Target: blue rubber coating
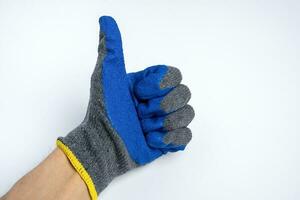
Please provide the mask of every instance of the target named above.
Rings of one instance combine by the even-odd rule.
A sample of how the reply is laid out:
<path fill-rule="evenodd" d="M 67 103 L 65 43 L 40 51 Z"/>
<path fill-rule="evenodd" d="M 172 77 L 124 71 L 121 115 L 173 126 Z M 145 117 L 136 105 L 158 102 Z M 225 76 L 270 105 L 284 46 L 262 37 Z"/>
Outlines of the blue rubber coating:
<path fill-rule="evenodd" d="M 140 117 L 143 118 L 147 118 L 155 116 L 160 116 L 168 114 L 163 110 L 161 108 L 161 103 L 164 98 L 165 97 L 157 97 L 159 98 L 151 99 L 149 102 L 145 103 L 140 103 L 138 106 L 138 112 Z"/>
<path fill-rule="evenodd" d="M 147 138 L 147 142 L 151 147 L 156 148 L 164 148 L 169 144 L 165 144 L 163 141 L 165 134 L 164 132 L 156 131 L 152 131 L 154 132 L 149 132 L 146 137 Z"/>
<path fill-rule="evenodd" d="M 147 138 L 147 142 L 150 146 L 154 148 L 158 148 L 162 150 L 162 152 L 175 152 L 180 150 L 184 150 L 186 146 L 187 145 L 175 145 L 171 143 L 169 144 L 165 144 L 164 142 L 164 138 L 166 134 L 166 132 L 158 131 L 152 131 L 154 132 L 149 132 L 146 137 Z"/>
<path fill-rule="evenodd" d="M 112 125 L 121 138 L 124 142 L 131 157 L 136 163 L 142 165 L 152 161 L 163 154 L 160 150 L 151 148 L 147 144 L 140 123 L 135 106 L 135 101 L 131 96 L 129 84 L 130 82 L 126 74 L 122 49 L 121 36 L 117 25 L 113 18 L 106 16 L 104 16 L 99 19 L 101 33 L 104 34 L 106 49 L 106 55 L 103 61 L 102 72 L 103 89 L 105 105 L 107 114 Z"/>
<path fill-rule="evenodd" d="M 163 130 L 165 117 L 157 117 L 153 118 L 149 118 L 143 119 L 141 120 L 142 126 L 144 132 L 148 132 L 158 130 Z"/>
<path fill-rule="evenodd" d="M 132 91 L 134 96 L 139 100 L 151 99 L 153 98 L 162 96 L 168 93 L 174 87 L 164 88 L 160 88 L 160 84 L 164 77 L 168 71 L 168 67 L 165 65 L 156 65 L 147 68 L 144 70 L 139 72 L 133 73 L 128 74 L 132 87 Z"/>
<path fill-rule="evenodd" d="M 163 154 L 165 154 L 169 152 L 173 152 L 182 151 L 186 148 L 186 145 L 176 146 L 175 146 L 171 144 L 169 145 L 165 148 L 162 148 L 161 150 Z"/>

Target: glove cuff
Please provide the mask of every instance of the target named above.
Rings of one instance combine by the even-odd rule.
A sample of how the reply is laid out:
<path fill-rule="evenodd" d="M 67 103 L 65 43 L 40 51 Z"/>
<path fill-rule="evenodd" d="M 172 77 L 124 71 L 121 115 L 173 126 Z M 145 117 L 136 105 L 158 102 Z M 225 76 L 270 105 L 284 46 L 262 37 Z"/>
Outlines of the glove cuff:
<path fill-rule="evenodd" d="M 57 147 L 61 150 L 63 151 L 63 152 L 69 160 L 72 165 L 77 172 L 80 176 L 87 186 L 90 196 L 92 200 L 97 200 L 98 196 L 95 186 L 95 185 L 92 179 L 89 174 L 81 163 L 69 148 L 63 142 L 58 139 L 56 142 Z"/>
<path fill-rule="evenodd" d="M 87 185 L 92 200 L 97 199 L 97 194 L 103 191 L 106 187 L 115 177 L 120 175 L 137 166 L 133 160 L 131 159 L 123 142 L 120 137 L 109 128 L 104 125 L 97 124 L 97 126 L 94 126 L 84 123 L 72 131 L 65 137 L 59 137 L 57 141 L 57 145 L 66 155 L 75 169 Z"/>

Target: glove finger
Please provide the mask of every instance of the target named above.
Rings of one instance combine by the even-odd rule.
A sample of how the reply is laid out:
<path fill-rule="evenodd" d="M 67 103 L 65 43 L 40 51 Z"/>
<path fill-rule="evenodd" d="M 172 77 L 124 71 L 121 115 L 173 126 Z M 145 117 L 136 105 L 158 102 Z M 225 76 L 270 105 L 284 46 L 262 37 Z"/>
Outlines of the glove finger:
<path fill-rule="evenodd" d="M 182 128 L 167 132 L 158 131 L 150 132 L 147 134 L 146 138 L 148 145 L 154 148 L 160 148 L 169 149 L 187 145 L 190 141 L 192 137 L 192 133 L 191 133 L 190 129 L 186 128 Z"/>
<path fill-rule="evenodd" d="M 103 16 L 99 18 L 100 30 L 100 40 L 98 48 L 98 52 L 100 53 L 104 53 L 106 57 L 106 59 L 114 60 L 115 61 L 119 60 L 123 60 L 122 45 L 121 35 L 117 24 L 113 18 L 108 16 Z"/>
<path fill-rule="evenodd" d="M 126 76 L 127 78 L 125 67 L 122 49 L 122 44 L 121 35 L 117 24 L 113 18 L 108 16 L 103 16 L 99 18 L 100 32 L 99 42 L 98 49 L 98 57 L 96 65 L 94 72 L 92 76 L 92 85 L 94 88 L 98 88 L 100 83 L 107 84 L 103 87 L 112 87 L 108 90 L 111 90 L 117 87 L 120 89 L 119 85 L 124 85 L 125 80 L 127 83 Z"/>
<path fill-rule="evenodd" d="M 167 130 L 172 130 L 188 126 L 193 119 L 195 115 L 194 109 L 189 105 L 187 105 L 182 108 L 168 115 L 167 116 L 164 122 L 164 129 Z"/>
<path fill-rule="evenodd" d="M 194 117 L 194 111 L 193 109 L 189 104 L 178 110 L 165 116 L 161 117 L 146 118 L 141 120 L 141 124 L 144 132 L 148 132 L 160 130 L 168 131 L 173 130 L 180 128 L 185 127 L 191 122 Z"/>
<path fill-rule="evenodd" d="M 143 118 L 147 118 L 155 116 L 161 116 L 175 111 L 181 108 L 187 104 L 191 97 L 191 93 L 188 87 L 184 85 L 180 84 L 172 90 L 166 95 L 165 96 L 151 99 L 144 103 L 140 103 L 138 106 L 139 117 Z"/>
<path fill-rule="evenodd" d="M 158 66 L 153 66 L 146 69 L 139 74 L 138 74 L 140 79 L 141 80 L 137 81 L 134 87 L 134 91 L 135 95 L 138 99 L 143 100 L 149 99 L 157 97 L 162 96 L 168 93 L 169 91 L 180 83 L 182 79 L 181 73 L 178 68 L 162 65 L 156 65 Z"/>
<path fill-rule="evenodd" d="M 144 134 L 141 128 L 140 123 L 132 97 L 130 90 L 128 87 L 128 79 L 125 68 L 122 50 L 121 36 L 117 25 L 113 18 L 104 16 L 99 19 L 100 27 L 100 43 L 98 49 L 98 58 L 95 70 L 92 76 L 91 101 L 92 102 L 89 106 L 89 110 L 97 110 L 97 112 L 88 112 L 89 116 L 94 123 L 107 123 L 102 121 L 104 108 L 106 116 L 112 125 L 113 126 L 108 129 L 113 128 L 116 134 L 120 137 L 119 139 L 123 141 L 130 156 L 137 164 L 141 165 L 150 162 L 161 155 L 161 151 L 154 149 L 150 149 L 146 142 Z"/>

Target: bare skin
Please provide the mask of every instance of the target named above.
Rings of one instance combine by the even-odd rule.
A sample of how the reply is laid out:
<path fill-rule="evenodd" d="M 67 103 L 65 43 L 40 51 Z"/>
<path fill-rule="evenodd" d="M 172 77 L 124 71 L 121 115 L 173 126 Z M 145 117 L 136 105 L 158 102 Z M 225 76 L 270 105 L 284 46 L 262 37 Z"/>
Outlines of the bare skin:
<path fill-rule="evenodd" d="M 50 155 L 35 168 L 19 180 L 10 190 L 7 194 L 0 198 L 0 200 L 27 200 L 29 199 L 34 200 L 77 200 L 90 200 L 88 190 L 84 182 L 79 175 L 74 169 L 67 158 L 61 150 L 55 149 Z"/>

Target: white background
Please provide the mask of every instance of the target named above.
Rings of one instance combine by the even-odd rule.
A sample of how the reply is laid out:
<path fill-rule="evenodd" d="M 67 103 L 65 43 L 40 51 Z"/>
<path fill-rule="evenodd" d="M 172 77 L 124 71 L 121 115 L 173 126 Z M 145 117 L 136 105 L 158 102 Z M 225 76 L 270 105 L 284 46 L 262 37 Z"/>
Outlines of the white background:
<path fill-rule="evenodd" d="M 102 15 L 111 15 L 117 20 L 123 36 L 125 60 L 128 72 L 140 70 L 154 64 L 167 64 L 179 67 L 183 73 L 184 83 L 189 86 L 192 92 L 191 105 L 195 107 L 196 117 L 190 126 L 193 132 L 193 139 L 186 151 L 164 157 L 147 166 L 129 173 L 113 181 L 99 198 L 105 200 L 180 200 L 185 199 L 200 200 L 254 200 L 293 200 L 300 199 L 300 108 L 299 104 L 300 70 L 300 3 L 296 1 L 228 1 L 164 0 L 150 1 L 127 0 L 69 1 L 53 0 L 48 2 L 29 0 L 24 1 L 0 0 L 0 178 L 0 195 L 4 194 L 19 178 L 35 166 L 55 148 L 55 139 L 61 135 L 65 135 L 80 123 L 84 116 L 88 101 L 90 76 L 96 61 L 99 28 L 98 17 Z"/>

